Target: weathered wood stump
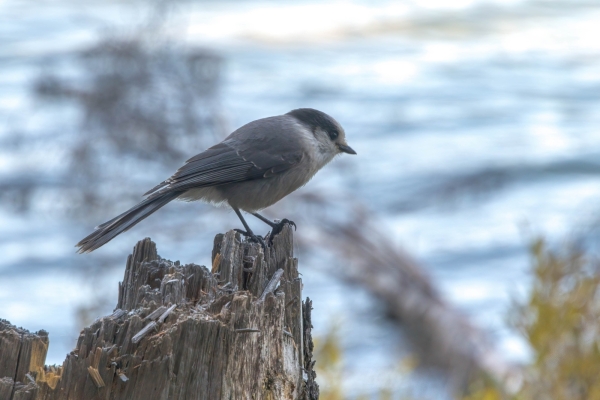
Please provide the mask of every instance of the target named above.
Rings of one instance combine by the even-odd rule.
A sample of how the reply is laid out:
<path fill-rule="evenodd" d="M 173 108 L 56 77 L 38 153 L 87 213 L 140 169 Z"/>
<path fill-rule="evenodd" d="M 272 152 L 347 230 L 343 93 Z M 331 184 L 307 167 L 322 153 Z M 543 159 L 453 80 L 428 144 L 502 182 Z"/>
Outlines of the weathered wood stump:
<path fill-rule="evenodd" d="M 160 258 L 154 243 L 148 238 L 138 242 L 128 259 L 123 281 L 120 285 L 117 307 L 112 315 L 97 320 L 81 332 L 76 348 L 69 354 L 61 367 L 44 367 L 48 343 L 48 335 L 44 331 L 33 334 L 16 328 L 5 321 L 0 321 L 0 379 L 0 400 L 119 399 L 136 400 L 159 399 L 318 399 L 318 391 L 313 370 L 310 316 L 311 301 L 301 302 L 302 282 L 298 275 L 297 261 L 293 256 L 293 233 L 287 225 L 265 252 L 260 245 L 241 241 L 239 234 L 233 231 L 215 237 L 212 270 L 193 264 L 183 265 Z"/>

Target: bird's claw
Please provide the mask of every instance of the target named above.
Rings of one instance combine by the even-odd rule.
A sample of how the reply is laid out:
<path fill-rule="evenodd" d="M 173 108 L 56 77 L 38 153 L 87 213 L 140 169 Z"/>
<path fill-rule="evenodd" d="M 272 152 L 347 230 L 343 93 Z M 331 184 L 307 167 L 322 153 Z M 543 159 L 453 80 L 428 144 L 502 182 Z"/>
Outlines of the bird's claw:
<path fill-rule="evenodd" d="M 282 231 L 284 226 L 287 224 L 294 227 L 295 231 L 297 227 L 296 224 L 292 221 L 285 218 L 278 223 L 274 225 L 270 234 L 269 235 L 269 243 L 272 244 L 272 241 L 274 237 Z"/>
<path fill-rule="evenodd" d="M 284 219 L 280 222 L 285 223 L 286 223 L 292 226 L 293 226 L 295 232 L 297 230 L 297 226 L 296 226 L 295 222 L 287 219 Z"/>
<path fill-rule="evenodd" d="M 240 229 L 234 229 L 234 230 L 242 235 L 247 238 L 251 241 L 258 243 L 262 246 L 264 251 L 266 252 L 266 244 L 263 237 L 259 235 L 255 235 L 254 233 L 245 231 Z"/>

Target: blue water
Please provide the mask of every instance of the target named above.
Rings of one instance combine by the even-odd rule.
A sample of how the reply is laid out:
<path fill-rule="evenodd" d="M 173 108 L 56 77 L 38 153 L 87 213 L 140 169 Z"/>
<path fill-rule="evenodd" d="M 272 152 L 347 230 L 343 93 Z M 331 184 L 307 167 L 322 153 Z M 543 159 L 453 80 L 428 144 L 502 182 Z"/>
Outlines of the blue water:
<path fill-rule="evenodd" d="M 348 140 L 359 156 L 339 158 L 299 193 L 346 192 L 371 209 L 400 246 L 421 261 L 446 298 L 486 331 L 510 360 L 527 359 L 527 348 L 505 325 L 504 316 L 512 298 L 526 292 L 529 276 L 527 242 L 538 233 L 557 243 L 596 224 L 600 191 L 600 51 L 599 33 L 600 4 L 582 1 L 461 1 L 449 6 L 440 1 L 282 3 L 255 1 L 181 3 L 171 9 L 159 36 L 173 48 L 206 47 L 224 60 L 218 99 L 223 134 L 253 119 L 284 113 L 296 107 L 314 107 L 332 114 L 346 129 Z M 108 313 L 113 307 L 126 256 L 137 239 L 150 236 L 157 241 L 161 256 L 186 262 L 208 263 L 213 234 L 238 225 L 233 213 L 201 205 L 173 204 L 164 210 L 164 218 L 149 219 L 92 255 L 76 256 L 72 246 L 96 224 L 112 216 L 95 213 L 87 219 L 66 213 L 68 198 L 55 190 L 64 183 L 65 150 L 80 133 L 82 116 L 76 106 L 48 104 L 36 98 L 31 87 L 38 77 L 50 71 L 85 86 L 86 75 L 74 54 L 115 31 L 130 34 L 152 14 L 144 3 L 97 2 L 84 5 L 67 1 L 44 3 L 11 0 L 0 2 L 0 185 L 22 176 L 44 175 L 44 188 L 27 213 L 18 213 L 7 203 L 0 203 L 0 316 L 31 330 L 50 330 L 49 363 L 61 363 L 77 338 L 76 308 L 98 304 L 97 313 Z M 372 299 L 361 288 L 350 287 L 325 270 L 310 248 L 298 246 L 306 294 L 314 299 L 315 335 L 321 335 L 337 322 L 348 357 L 360 357 L 363 366 L 347 365 L 347 387 L 352 390 L 367 390 L 370 383 L 360 378 L 397 365 L 397 338 Z M 173 170 L 172 165 L 162 167 L 123 165 L 142 193 Z M 285 200 L 268 212 L 272 217 L 284 215 L 301 224 L 309 219 L 294 213 L 294 200 Z M 128 185 L 128 175 L 115 175 L 103 186 Z M 136 201 L 128 196 L 113 208 L 119 211 Z M 110 165 L 115 156 L 108 152 L 104 157 Z M 189 157 L 202 149 L 200 145 L 189 152 Z"/>

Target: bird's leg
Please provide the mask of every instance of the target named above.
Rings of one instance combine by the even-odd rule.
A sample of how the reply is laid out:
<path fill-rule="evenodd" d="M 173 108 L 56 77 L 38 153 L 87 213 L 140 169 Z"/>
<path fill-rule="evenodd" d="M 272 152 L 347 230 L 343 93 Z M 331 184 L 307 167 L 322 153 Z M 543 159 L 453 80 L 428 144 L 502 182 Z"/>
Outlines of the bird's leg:
<path fill-rule="evenodd" d="M 289 224 L 293 226 L 295 230 L 296 228 L 296 224 L 292 221 L 289 220 L 285 218 L 283 219 L 278 223 L 273 222 L 268 219 L 257 213 L 252 213 L 252 215 L 256 217 L 270 226 L 271 226 L 272 230 L 271 234 L 270 235 L 270 240 L 272 243 L 272 238 L 282 231 L 284 224 Z"/>
<path fill-rule="evenodd" d="M 255 235 L 243 217 L 239 209 L 235 207 L 232 207 L 233 211 L 234 210 L 244 226 L 246 230 L 247 231 L 243 231 L 240 229 L 235 229 L 235 232 L 236 231 L 256 242 L 261 244 L 264 250 L 266 251 L 266 245 L 263 238 L 261 236 Z"/>

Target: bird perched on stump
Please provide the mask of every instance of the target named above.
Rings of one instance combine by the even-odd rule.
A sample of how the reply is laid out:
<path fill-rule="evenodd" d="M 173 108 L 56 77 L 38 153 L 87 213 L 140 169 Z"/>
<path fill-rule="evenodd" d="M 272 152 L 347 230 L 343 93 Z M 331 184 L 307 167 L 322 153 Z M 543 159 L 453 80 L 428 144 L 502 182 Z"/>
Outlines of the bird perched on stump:
<path fill-rule="evenodd" d="M 121 233 L 129 229 L 174 199 L 193 202 L 199 200 L 216 204 L 226 204 L 233 209 L 246 229 L 237 231 L 265 246 L 264 240 L 253 233 L 239 210 L 250 213 L 272 227 L 271 238 L 281 229 L 285 223 L 296 224 L 286 219 L 276 224 L 257 212 L 270 206 L 307 183 L 316 173 L 340 153 L 357 154 L 346 142 L 344 130 L 338 122 L 326 113 L 311 108 L 299 108 L 282 115 L 255 120 L 239 128 L 218 144 L 191 158 L 169 178 L 145 193 L 146 199 L 125 212 L 102 224 L 76 245 L 81 253 L 90 252 L 102 246 Z"/>

